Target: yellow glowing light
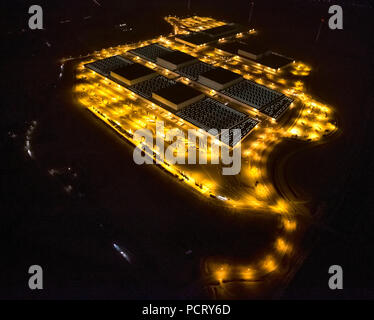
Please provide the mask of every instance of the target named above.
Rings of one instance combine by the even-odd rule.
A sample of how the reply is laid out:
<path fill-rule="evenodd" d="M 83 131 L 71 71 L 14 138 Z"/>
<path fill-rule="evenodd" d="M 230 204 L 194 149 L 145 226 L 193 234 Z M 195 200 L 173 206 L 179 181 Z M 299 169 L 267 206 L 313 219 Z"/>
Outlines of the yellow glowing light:
<path fill-rule="evenodd" d="M 271 206 L 274 211 L 280 213 L 287 213 L 289 209 L 289 205 L 288 204 L 285 200 L 281 199 L 279 199 L 276 204 L 275 206 Z"/>
<path fill-rule="evenodd" d="M 296 228 L 296 221 L 293 221 L 285 218 L 284 220 L 283 218 L 283 222 L 282 220 L 285 230 L 290 231 L 294 231 Z"/>
<path fill-rule="evenodd" d="M 246 280 L 250 280 L 254 278 L 254 273 L 252 269 L 248 267 L 247 268 L 243 268 L 241 272 L 240 271 L 241 277 L 242 279 Z"/>
<path fill-rule="evenodd" d="M 259 184 L 258 186 L 257 184 L 256 190 L 256 194 L 261 198 L 266 198 L 268 195 L 268 191 L 265 185 Z"/>
<path fill-rule="evenodd" d="M 252 178 L 258 178 L 260 175 L 260 170 L 256 167 L 252 167 L 250 170 L 250 174 Z"/>
<path fill-rule="evenodd" d="M 271 256 L 267 256 L 269 257 L 266 257 L 262 264 L 262 266 L 267 272 L 271 272 L 275 270 L 276 270 L 277 266 L 275 261 L 273 257 Z"/>
<path fill-rule="evenodd" d="M 227 268 L 225 266 L 221 266 L 215 273 L 216 279 L 220 282 L 222 282 L 225 278 L 227 274 Z"/>
<path fill-rule="evenodd" d="M 291 134 L 294 135 L 299 135 L 300 133 L 300 131 L 296 128 L 292 128 L 290 131 Z"/>
<path fill-rule="evenodd" d="M 275 243 L 275 248 L 281 253 L 288 253 L 290 250 L 290 246 L 284 239 L 280 238 L 278 238 Z"/>

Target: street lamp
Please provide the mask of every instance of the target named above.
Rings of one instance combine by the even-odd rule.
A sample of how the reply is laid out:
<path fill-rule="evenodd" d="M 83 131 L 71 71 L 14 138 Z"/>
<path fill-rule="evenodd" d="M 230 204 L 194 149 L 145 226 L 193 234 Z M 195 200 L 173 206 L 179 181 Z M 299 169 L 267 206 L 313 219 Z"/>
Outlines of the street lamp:
<path fill-rule="evenodd" d="M 250 24 L 253 12 L 254 4 L 254 2 L 250 2 L 250 10 L 248 20 L 248 24 Z"/>
<path fill-rule="evenodd" d="M 319 38 L 321 31 L 324 21 L 324 18 L 321 18 L 320 23 L 317 34 L 315 40 L 315 42 L 317 42 Z"/>

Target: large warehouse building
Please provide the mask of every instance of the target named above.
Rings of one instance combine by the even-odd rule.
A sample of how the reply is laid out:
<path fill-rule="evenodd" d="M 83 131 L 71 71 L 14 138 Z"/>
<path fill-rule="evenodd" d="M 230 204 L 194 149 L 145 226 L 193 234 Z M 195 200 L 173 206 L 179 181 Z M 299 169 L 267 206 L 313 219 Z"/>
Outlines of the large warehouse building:
<path fill-rule="evenodd" d="M 178 83 L 173 86 L 163 88 L 157 91 L 152 93 L 152 97 L 158 101 L 175 110 L 179 110 L 189 105 L 198 101 L 204 97 L 204 94 L 196 90 L 181 83 Z"/>
<path fill-rule="evenodd" d="M 129 52 L 138 56 L 144 59 L 148 60 L 152 62 L 156 62 L 157 58 L 163 55 L 164 55 L 174 51 L 161 45 L 157 43 L 154 43 L 149 45 L 137 48 L 129 51 Z"/>
<path fill-rule="evenodd" d="M 208 71 L 203 73 L 199 75 L 198 82 L 211 88 L 215 90 L 222 90 L 233 85 L 238 82 L 242 80 L 242 79 L 241 75 L 237 74 L 225 69 L 219 67 Z"/>
<path fill-rule="evenodd" d="M 194 63 L 198 61 L 196 58 L 190 55 L 184 53 L 180 51 L 175 51 L 159 56 L 156 60 L 157 64 L 166 68 L 170 70 L 175 70 L 189 65 Z"/>
<path fill-rule="evenodd" d="M 186 35 L 185 34 L 181 35 L 176 35 L 175 38 L 176 41 L 183 43 L 189 46 L 196 47 L 212 43 L 217 41 L 223 38 L 226 38 L 234 36 L 242 32 L 247 30 L 246 28 L 237 24 L 227 24 L 198 32 L 194 32 Z"/>
<path fill-rule="evenodd" d="M 249 40 L 247 44 L 243 44 L 242 46 L 238 48 L 238 54 L 244 57 L 254 60 L 258 60 L 260 59 L 271 52 L 266 46 L 256 41 L 253 41 L 249 42 Z"/>
<path fill-rule="evenodd" d="M 152 78 L 157 76 L 157 73 L 151 69 L 148 68 L 140 64 L 136 63 L 130 65 L 124 66 L 115 70 L 110 72 L 110 75 L 114 78 L 128 85 L 133 85 L 143 81 L 148 80 Z"/>
<path fill-rule="evenodd" d="M 265 67 L 270 68 L 274 72 L 280 69 L 285 67 L 294 62 L 294 59 L 288 57 L 278 53 L 270 51 L 268 47 L 256 39 L 249 40 L 245 41 L 234 41 L 230 42 L 222 43 L 215 45 L 215 50 L 217 53 L 231 56 L 233 55 L 237 55 L 245 62 L 259 64 Z"/>
<path fill-rule="evenodd" d="M 128 60 L 120 55 L 117 55 L 103 59 L 97 60 L 93 62 L 85 64 L 85 68 L 86 67 L 106 77 L 109 76 L 111 70 L 112 71 L 122 67 L 133 64 L 133 62 Z"/>

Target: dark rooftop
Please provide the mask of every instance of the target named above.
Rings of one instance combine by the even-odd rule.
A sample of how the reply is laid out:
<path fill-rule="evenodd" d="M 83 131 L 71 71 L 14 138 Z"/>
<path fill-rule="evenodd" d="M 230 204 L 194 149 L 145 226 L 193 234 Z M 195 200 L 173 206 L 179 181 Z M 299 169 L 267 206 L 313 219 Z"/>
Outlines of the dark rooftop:
<path fill-rule="evenodd" d="M 176 82 L 165 77 L 161 75 L 159 75 L 151 79 L 141 82 L 138 83 L 131 86 L 131 90 L 145 98 L 150 99 L 152 96 L 152 92 L 156 92 L 162 88 L 163 88 L 175 85 Z"/>
<path fill-rule="evenodd" d="M 109 57 L 104 59 L 97 60 L 93 62 L 84 65 L 86 67 L 102 75 L 107 76 L 109 75 L 110 71 L 113 71 L 117 69 L 133 63 L 133 62 L 126 59 L 120 55 L 116 55 L 116 56 Z"/>
<path fill-rule="evenodd" d="M 231 143 L 226 140 L 231 147 L 239 141 L 255 127 L 258 122 L 245 114 L 234 109 L 216 100 L 207 97 L 199 101 L 188 106 L 177 112 L 178 116 L 200 128 L 208 131 L 213 128 L 217 130 L 235 128 L 241 129 L 241 135 L 235 137 L 231 137 Z"/>
<path fill-rule="evenodd" d="M 143 58 L 151 61 L 155 62 L 157 58 L 169 52 L 172 52 L 172 50 L 161 45 L 157 43 L 152 43 L 152 44 L 134 49 L 129 51 L 130 52 Z"/>
<path fill-rule="evenodd" d="M 187 35 L 180 35 L 175 37 L 177 38 L 193 44 L 196 45 L 200 45 L 214 41 L 216 40 L 208 35 L 200 32 L 196 33 L 191 33 Z"/>
<path fill-rule="evenodd" d="M 135 80 L 135 79 L 155 73 L 155 71 L 135 62 L 134 64 L 129 65 L 116 69 L 114 72 L 119 75 L 129 80 Z"/>
<path fill-rule="evenodd" d="M 186 62 L 197 60 L 196 58 L 192 56 L 187 54 L 180 51 L 174 51 L 163 55 L 158 58 L 160 58 L 167 61 L 178 65 Z"/>
<path fill-rule="evenodd" d="M 214 47 L 225 52 L 227 52 L 231 54 L 237 55 L 238 53 L 238 49 L 243 46 L 243 44 L 238 42 L 228 42 L 224 43 L 219 43 Z"/>
<path fill-rule="evenodd" d="M 176 70 L 176 72 L 180 74 L 182 76 L 186 77 L 195 81 L 198 80 L 199 75 L 210 70 L 215 68 L 212 65 L 205 63 L 201 61 L 197 61 L 197 62 L 187 66 L 182 67 Z"/>
<path fill-rule="evenodd" d="M 202 94 L 202 93 L 196 90 L 181 83 L 176 83 L 175 85 L 165 88 L 163 88 L 155 92 L 154 93 L 163 98 L 173 103 L 178 104 L 191 99 L 198 96 Z"/>
<path fill-rule="evenodd" d="M 277 54 L 271 53 L 271 54 L 263 56 L 262 58 L 257 61 L 259 63 L 265 66 L 275 69 L 281 68 L 293 62 L 293 60 L 294 59 L 283 56 Z"/>
<path fill-rule="evenodd" d="M 250 40 L 245 41 L 233 41 L 215 45 L 216 48 L 232 54 L 237 55 L 239 49 L 248 50 L 249 52 L 253 52 L 256 53 L 259 49 L 261 53 L 268 50 L 267 49 L 263 44 L 261 44 L 255 40 L 253 42 Z M 253 45 L 252 47 L 247 43 L 252 43 Z M 254 49 L 251 48 L 253 47 Z"/>
<path fill-rule="evenodd" d="M 238 42 L 242 45 L 237 49 L 243 49 L 241 50 L 247 51 L 251 53 L 258 54 L 264 53 L 269 50 L 268 46 L 263 42 L 260 40 L 256 38 L 250 38 L 250 39 L 246 41 Z"/>
<path fill-rule="evenodd" d="M 243 27 L 238 26 L 240 25 L 232 24 L 228 24 L 220 26 L 202 31 L 212 37 L 218 37 L 230 34 L 235 34 L 243 31 Z"/>
<path fill-rule="evenodd" d="M 241 75 L 235 73 L 220 67 L 219 68 L 213 69 L 206 72 L 200 75 L 202 76 L 216 82 L 221 84 L 225 84 L 234 80 L 241 78 Z"/>

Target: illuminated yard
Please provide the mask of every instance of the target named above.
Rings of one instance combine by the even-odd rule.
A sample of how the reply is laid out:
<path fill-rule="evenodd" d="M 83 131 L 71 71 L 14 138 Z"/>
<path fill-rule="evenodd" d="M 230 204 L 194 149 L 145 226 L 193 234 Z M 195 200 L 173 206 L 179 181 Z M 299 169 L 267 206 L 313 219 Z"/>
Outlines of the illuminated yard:
<path fill-rule="evenodd" d="M 161 163 L 157 165 L 172 175 L 178 180 L 189 186 L 192 192 L 197 192 L 217 205 L 232 208 L 239 214 L 258 213 L 279 215 L 279 236 L 277 236 L 270 252 L 265 253 L 263 258 L 248 264 L 239 264 L 212 258 L 207 260 L 204 272 L 208 283 L 221 288 L 227 282 L 239 280 L 246 282 L 258 279 L 278 269 L 282 258 L 291 255 L 293 234 L 297 227 L 296 214 L 307 214 L 307 210 L 302 204 L 296 203 L 286 195 L 278 193 L 267 171 L 267 164 L 270 154 L 279 143 L 286 139 L 298 139 L 310 144 L 326 139 L 337 130 L 333 108 L 317 101 L 305 91 L 303 80 L 311 71 L 311 67 L 295 60 L 284 68 L 274 69 L 236 55 L 230 55 L 217 49 L 212 44 L 204 45 L 190 46 L 175 39 L 175 34 L 185 34 L 225 26 L 225 22 L 217 21 L 211 18 L 197 17 L 182 19 L 167 16 L 166 20 L 174 27 L 174 34 L 138 43 L 105 49 L 95 53 L 87 59 L 79 63 L 76 75 L 77 83 L 73 90 L 77 101 L 126 139 L 135 145 L 141 144 L 133 139 L 134 132 L 139 129 L 148 129 L 156 133 L 156 121 L 165 121 L 165 133 L 176 128 L 186 132 L 197 127 L 143 94 L 137 94 L 130 86 L 122 85 L 84 66 L 90 63 L 118 55 L 127 61 L 144 65 L 176 83 L 182 83 L 244 114 L 259 123 L 241 140 L 241 153 L 242 157 L 240 174 L 233 176 L 222 175 L 222 164 L 193 165 Z M 245 80 L 249 80 L 273 90 L 293 100 L 290 106 L 282 112 L 280 117 L 276 119 L 262 112 L 264 109 L 248 106 L 227 96 L 224 90 L 215 90 L 192 79 L 179 74 L 177 70 L 172 70 L 137 55 L 132 50 L 149 45 L 155 43 L 167 48 L 183 52 L 211 66 L 224 68 L 242 76 Z M 223 43 L 237 39 L 248 40 L 256 36 L 255 30 L 248 30 L 219 38 L 218 43 Z M 153 149 L 153 159 L 160 150 Z M 169 146 L 170 142 L 165 141 L 165 147 Z M 209 161 L 210 147 L 207 154 Z"/>

